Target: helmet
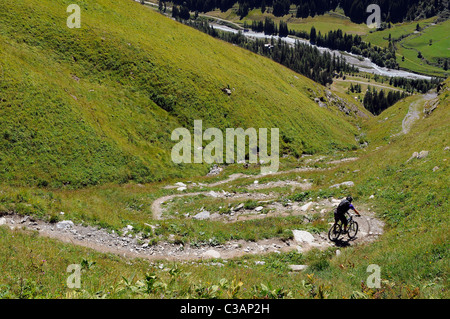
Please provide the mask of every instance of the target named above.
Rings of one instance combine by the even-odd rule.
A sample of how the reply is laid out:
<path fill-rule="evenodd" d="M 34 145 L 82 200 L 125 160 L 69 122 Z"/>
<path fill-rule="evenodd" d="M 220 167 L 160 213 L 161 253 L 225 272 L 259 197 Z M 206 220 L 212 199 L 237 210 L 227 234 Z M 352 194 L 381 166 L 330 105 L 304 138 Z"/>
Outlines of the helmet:
<path fill-rule="evenodd" d="M 354 201 L 352 200 L 354 199 L 350 196 L 346 197 L 346 199 L 350 202 Z"/>

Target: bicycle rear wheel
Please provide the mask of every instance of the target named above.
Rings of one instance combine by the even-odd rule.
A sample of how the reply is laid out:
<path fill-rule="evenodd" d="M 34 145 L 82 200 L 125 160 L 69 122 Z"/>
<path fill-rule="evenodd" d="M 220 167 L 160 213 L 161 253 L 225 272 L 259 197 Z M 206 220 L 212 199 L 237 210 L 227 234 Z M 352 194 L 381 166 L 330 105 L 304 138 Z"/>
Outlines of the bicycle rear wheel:
<path fill-rule="evenodd" d="M 341 233 L 341 227 L 339 224 L 335 223 L 331 227 L 328 233 L 328 237 L 330 241 L 336 241 L 339 237 Z"/>
<path fill-rule="evenodd" d="M 348 236 L 350 239 L 354 239 L 355 238 L 358 231 L 358 227 L 359 227 L 357 222 L 353 221 L 351 221 L 348 226 Z"/>

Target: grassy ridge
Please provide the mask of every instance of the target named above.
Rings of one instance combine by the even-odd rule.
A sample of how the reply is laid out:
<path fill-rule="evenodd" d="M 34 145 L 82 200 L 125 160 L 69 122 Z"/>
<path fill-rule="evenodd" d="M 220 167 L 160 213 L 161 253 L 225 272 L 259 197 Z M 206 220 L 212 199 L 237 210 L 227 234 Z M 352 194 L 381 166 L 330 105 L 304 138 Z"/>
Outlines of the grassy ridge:
<path fill-rule="evenodd" d="M 22 2 L 1 1 L 1 27 L 2 95 L 0 112 L 3 134 L 0 144 L 2 158 L 0 176 L 6 183 L 59 186 L 68 185 L 76 187 L 113 181 L 122 182 L 133 180 L 143 182 L 159 180 L 166 177 L 203 173 L 208 169 L 202 165 L 189 168 L 171 165 L 170 156 L 171 145 L 170 134 L 175 127 L 192 127 L 194 119 L 203 119 L 205 127 L 280 127 L 282 147 L 295 153 L 324 151 L 330 148 L 346 149 L 355 147 L 355 127 L 335 108 L 328 109 L 319 108 L 313 99 L 324 94 L 322 87 L 269 60 L 210 37 L 164 17 L 134 2 L 102 0 L 80 2 L 82 29 L 69 29 L 66 25 L 68 1 L 28 1 Z M 221 91 L 228 86 L 233 90 L 229 97 Z"/>

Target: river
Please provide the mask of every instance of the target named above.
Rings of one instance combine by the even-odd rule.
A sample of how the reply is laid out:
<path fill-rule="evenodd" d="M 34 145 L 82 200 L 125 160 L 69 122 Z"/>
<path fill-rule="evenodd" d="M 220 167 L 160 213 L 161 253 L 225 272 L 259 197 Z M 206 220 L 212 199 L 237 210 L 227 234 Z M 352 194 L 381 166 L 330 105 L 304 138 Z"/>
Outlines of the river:
<path fill-rule="evenodd" d="M 313 45 L 308 40 L 296 38 L 289 36 L 287 37 L 282 37 L 281 40 L 292 45 L 293 45 L 298 41 L 316 47 L 321 52 L 328 52 L 344 58 L 348 63 L 358 67 L 361 72 L 364 72 L 376 74 L 384 76 L 395 77 L 400 77 L 412 79 L 421 79 L 430 80 L 432 77 L 402 70 L 394 70 L 379 66 L 370 61 L 371 60 L 362 56 L 347 52 L 343 52 Z M 275 40 L 279 40 L 279 36 L 270 36 L 263 34 L 265 33 L 250 31 L 241 31 L 243 35 L 249 38 L 256 38 L 260 39 L 273 37 Z M 209 25 L 218 30 L 235 33 L 240 31 L 226 26 L 212 23 Z"/>

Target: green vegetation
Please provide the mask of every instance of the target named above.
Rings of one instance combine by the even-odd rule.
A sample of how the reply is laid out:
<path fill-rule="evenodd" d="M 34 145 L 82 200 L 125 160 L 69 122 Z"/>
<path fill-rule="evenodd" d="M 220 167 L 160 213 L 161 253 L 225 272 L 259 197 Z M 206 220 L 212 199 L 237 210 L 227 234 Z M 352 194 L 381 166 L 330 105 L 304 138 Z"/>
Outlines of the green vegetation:
<path fill-rule="evenodd" d="M 394 45 L 396 53 L 396 59 L 400 67 L 416 72 L 436 76 L 444 77 L 448 74 L 444 67 L 445 61 L 448 60 L 448 38 L 446 30 L 449 28 L 449 19 L 442 22 L 435 23 L 436 17 L 417 21 L 401 23 L 393 25 L 389 28 L 379 31 L 372 32 L 363 37 L 363 41 L 369 42 L 375 45 L 387 48 Z M 421 56 L 419 58 L 419 51 Z"/>
<path fill-rule="evenodd" d="M 448 30 L 450 29 L 450 19 L 438 24 L 430 25 L 425 29 L 421 32 L 420 36 L 411 36 L 406 39 L 402 42 L 402 46 L 406 49 L 413 49 L 421 53 L 425 59 L 432 63 L 437 63 L 439 59 L 448 59 L 448 49 L 450 46 L 450 38 L 448 34 Z M 439 67 L 443 67 L 443 62 L 441 62 Z"/>
<path fill-rule="evenodd" d="M 54 223 L 63 217 L 78 223 L 119 231 L 128 224 L 153 240 L 175 242 L 179 245 L 219 245 L 230 240 L 291 239 L 293 228 L 323 233 L 332 219 L 331 213 L 310 223 L 301 216 L 276 217 L 227 223 L 183 218 L 174 213 L 196 212 L 202 208 L 225 214 L 229 204 L 236 205 L 238 201 L 201 196 L 188 196 L 169 202 L 168 219 L 154 221 L 151 206 L 155 199 L 180 192 L 162 187 L 179 181 L 206 184 L 221 180 L 234 173 L 259 174 L 259 166 L 255 164 L 246 169 L 240 164 L 227 165 L 219 176 L 205 177 L 208 166 L 175 166 L 170 162 L 170 131 L 179 126 L 192 127 L 194 119 L 202 118 L 205 125 L 222 128 L 239 126 L 280 127 L 283 139 L 282 153 L 292 153 L 281 161 L 280 170 L 307 166 L 320 169 L 263 176 L 258 182 L 301 179 L 311 182 L 311 190 L 302 191 L 281 187 L 265 190 L 282 203 L 343 196 L 351 192 L 362 215 L 369 208 L 387 223 L 384 234 L 371 243 L 338 248 L 262 255 L 249 255 L 238 258 L 172 262 L 156 260 L 128 259 L 40 236 L 37 232 L 0 226 L 0 298 L 444 298 L 449 298 L 449 206 L 448 169 L 450 80 L 441 87 L 437 107 L 412 125 L 409 134 L 399 134 L 411 104 L 422 103 L 424 97 L 417 94 L 404 98 L 377 116 L 364 119 L 346 115 L 335 106 L 319 108 L 313 98 L 324 98 L 325 88 L 268 59 L 215 39 L 169 19 L 131 1 L 89 0 L 82 2 L 82 29 L 73 31 L 65 27 L 67 0 L 30 0 L 26 2 L 0 2 L 0 164 L 0 214 L 30 215 Z M 219 187 L 191 187 L 192 191 L 226 189 L 237 194 L 252 183 L 252 179 L 237 179 Z M 82 289 L 67 288 L 67 265 L 82 264 Z M 371 263 L 381 266 L 381 288 L 366 287 L 367 268 Z M 328 186 L 348 180 L 354 181 L 354 188 L 335 189 Z M 289 264 L 305 264 L 309 267 L 303 272 L 290 273 Z M 356 156 L 358 160 L 329 165 L 326 161 Z M 260 204 L 258 200 L 242 200 L 244 208 L 251 209 Z M 424 150 L 430 152 L 424 159 L 411 158 L 412 154 Z M 361 149 L 355 137 L 369 144 Z M 304 152 L 317 153 L 313 156 L 297 157 Z M 228 87 L 232 90 L 230 97 L 221 90 Z M 433 45 L 443 46 L 431 36 Z M 159 223 L 159 227 L 151 229 L 149 224 Z M 424 50 L 423 55 L 431 59 L 430 53 Z"/>
<path fill-rule="evenodd" d="M 280 127 L 280 135 L 288 137 L 281 145 L 283 150 L 297 154 L 335 149 L 353 149 L 356 129 L 337 108 L 327 109 L 318 107 L 313 98 L 324 95 L 322 87 L 267 59 L 215 39 L 166 18 L 133 2 L 115 1 L 85 2 L 82 7 L 82 29 L 70 29 L 66 27 L 68 1 L 59 0 L 47 6 L 47 1 L 32 1 L 28 4 L 2 1 L 0 39 L 1 43 L 2 85 L 1 113 L 2 125 L 0 175 L 6 183 L 17 185 L 34 185 L 56 187 L 78 187 L 114 182 L 148 182 L 170 177 L 195 175 L 208 172 L 205 165 L 188 166 L 170 164 L 171 130 L 180 126 L 192 128 L 194 119 L 203 119 L 204 127 Z M 29 6 L 34 6 L 42 15 L 31 15 L 25 28 L 20 17 L 27 14 Z M 221 89 L 231 87 L 232 93 L 229 97 Z"/>

